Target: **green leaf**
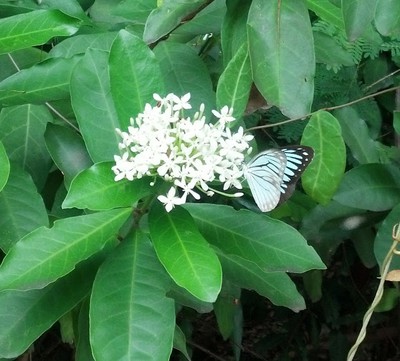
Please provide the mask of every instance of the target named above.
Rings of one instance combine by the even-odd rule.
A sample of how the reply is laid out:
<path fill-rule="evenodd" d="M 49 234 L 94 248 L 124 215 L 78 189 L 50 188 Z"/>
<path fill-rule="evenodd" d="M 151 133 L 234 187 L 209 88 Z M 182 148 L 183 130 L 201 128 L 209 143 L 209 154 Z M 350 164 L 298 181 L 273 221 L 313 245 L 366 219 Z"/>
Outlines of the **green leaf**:
<path fill-rule="evenodd" d="M 40 49 L 34 48 L 25 49 L 16 51 L 11 53 L 0 55 L 0 61 L 1 65 L 0 70 L 0 81 L 22 70 L 30 67 L 44 60 L 46 56 Z M 15 68 L 17 64 L 18 68 Z"/>
<path fill-rule="evenodd" d="M 374 17 L 374 23 L 377 29 L 381 35 L 394 38 L 398 38 L 400 35 L 400 19 L 398 15 L 400 12 L 400 2 L 396 0 L 377 0 L 376 9 Z"/>
<path fill-rule="evenodd" d="M 0 289 L 19 289 L 23 290 L 41 288 L 72 271 L 77 264 L 98 252 L 108 243 L 114 242 L 118 231 L 132 210 L 128 208 L 63 219 L 56 221 L 51 229 L 41 227 L 30 233 L 19 241 L 7 254 L 0 268 Z"/>
<path fill-rule="evenodd" d="M 399 303 L 400 295 L 400 291 L 396 288 L 388 288 L 384 290 L 382 297 L 378 304 L 374 309 L 374 312 L 385 312 L 390 311 L 396 308 Z"/>
<path fill-rule="evenodd" d="M 6 151 L 2 142 L 0 140 L 0 165 L 1 163 L 0 172 L 0 192 L 1 192 L 8 180 L 10 172 L 10 164 Z"/>
<path fill-rule="evenodd" d="M 123 360 L 167 360 L 171 352 L 175 325 L 175 312 L 173 300 L 164 295 L 171 281 L 159 262 L 148 238 L 141 233 L 137 233 L 133 237 L 124 240 L 100 268 L 93 286 L 90 309 L 90 336 L 93 353 L 96 361 Z"/>
<path fill-rule="evenodd" d="M 184 114 L 197 112 L 202 102 L 206 105 L 205 115 L 211 114 L 211 108 L 214 107 L 215 99 L 215 95 L 212 89 L 212 83 L 208 70 L 193 48 L 185 44 L 174 43 L 170 42 L 161 42 L 154 48 L 154 52 L 159 63 L 164 77 L 164 82 L 167 93 L 173 93 L 181 97 L 190 91 L 192 108 L 191 112 L 186 110 Z"/>
<path fill-rule="evenodd" d="M 120 122 L 122 128 L 127 128 L 130 124 L 130 117 L 134 117 L 139 113 L 144 111 L 146 103 L 154 102 L 153 93 L 164 94 L 164 88 L 162 75 L 160 67 L 153 53 L 143 41 L 125 30 L 121 30 L 115 40 L 112 46 L 109 59 L 110 77 L 111 91 Z"/>
<path fill-rule="evenodd" d="M 217 88 L 217 106 L 219 109 L 226 105 L 233 109 L 233 116 L 237 119 L 242 117 L 246 108 L 248 102 L 252 80 L 252 73 L 251 69 L 247 43 L 244 43 L 227 66 L 219 78 Z"/>
<path fill-rule="evenodd" d="M 310 112 L 314 88 L 315 60 L 313 44 L 313 39 L 310 20 L 304 1 L 292 0 L 278 2 L 274 0 L 254 0 L 251 5 L 248 20 L 248 32 L 249 50 L 254 82 L 260 92 L 269 104 L 277 106 L 283 114 L 289 117 L 298 117 L 306 115 Z"/>
<path fill-rule="evenodd" d="M 368 128 L 366 123 L 359 115 L 356 110 L 350 107 L 346 107 L 335 112 L 335 115 L 339 122 L 342 130 L 342 135 L 346 144 L 350 149 L 352 154 L 357 161 L 362 164 L 369 163 L 379 163 L 379 157 L 378 148 L 375 141 L 370 137 Z"/>
<path fill-rule="evenodd" d="M 297 312 L 306 308 L 304 298 L 298 292 L 294 283 L 286 273 L 282 272 L 264 272 L 259 266 L 253 262 L 242 258 L 233 254 L 225 254 L 221 252 L 217 252 L 223 267 L 224 276 L 230 281 L 240 287 L 250 290 L 254 290 L 259 294 L 269 299 L 275 305 L 287 307 Z"/>
<path fill-rule="evenodd" d="M 108 69 L 108 53 L 104 51 L 89 48 L 84 57 L 75 68 L 72 74 L 71 81 L 71 95 L 72 105 L 84 140 L 89 153 L 94 162 L 111 161 L 115 154 L 119 154 L 118 144 L 120 139 L 114 129 L 120 127 L 119 121 L 110 92 L 109 76 Z"/>
<path fill-rule="evenodd" d="M 221 34 L 221 43 L 224 65 L 227 65 L 243 44 L 247 42 L 247 32 L 246 27 L 247 25 L 248 13 L 251 3 L 252 2 L 239 0 L 230 0 L 226 2 L 227 11 L 222 25 Z"/>
<path fill-rule="evenodd" d="M 322 272 L 318 270 L 314 270 L 306 273 L 303 276 L 303 280 L 304 286 L 308 296 L 311 300 L 313 302 L 318 302 L 322 297 L 322 288 L 323 272 Z"/>
<path fill-rule="evenodd" d="M 99 263 L 97 259 L 92 259 L 78 266 L 74 271 L 61 279 L 43 289 L 37 290 L 22 291 L 18 290 L 0 292 L 0 357 L 14 358 L 20 355 L 41 335 L 47 330 L 63 315 L 75 307 L 90 291 Z"/>
<path fill-rule="evenodd" d="M 29 12 L 39 9 L 39 5 L 29 0 L 21 0 L 17 2 L 11 2 L 7 0 L 2 0 L 0 3 L 0 13 L 2 17 L 9 17 L 11 16 Z"/>
<path fill-rule="evenodd" d="M 207 6 L 197 13 L 194 18 L 189 21 L 181 23 L 171 34 L 169 40 L 183 43 L 190 41 L 197 36 L 207 34 L 219 35 L 226 11 L 226 0 L 215 0 L 208 3 Z"/>
<path fill-rule="evenodd" d="M 316 62 L 326 64 L 328 69 L 332 69 L 334 70 L 339 69 L 343 66 L 350 66 L 354 65 L 353 55 L 341 45 L 337 41 L 334 37 L 317 31 L 313 31 L 316 60 Z"/>
<path fill-rule="evenodd" d="M 68 36 L 74 34 L 79 28 L 81 21 L 75 18 L 69 16 L 57 10 L 38 10 L 23 14 L 17 15 L 0 20 L 0 53 L 6 53 L 21 49 L 28 48 L 32 46 L 43 44 L 55 36 Z"/>
<path fill-rule="evenodd" d="M 231 337 L 234 332 L 235 328 L 235 321 L 240 317 L 242 313 L 242 309 L 240 303 L 240 296 L 241 292 L 241 288 L 224 279 L 223 287 L 220 294 L 218 298 L 214 304 L 214 311 L 218 325 L 219 330 L 224 340 L 226 340 Z"/>
<path fill-rule="evenodd" d="M 25 105 L 6 108 L 2 109 L 0 116 L 0 139 L 3 143 L 5 147 L 11 162 L 17 164 L 29 173 L 33 178 L 39 189 L 42 189 L 47 177 L 48 172 L 51 166 L 51 159 L 44 142 L 44 134 L 47 123 L 52 121 L 52 117 L 45 106 Z"/>
<path fill-rule="evenodd" d="M 92 162 L 85 147 L 82 137 L 77 133 L 71 129 L 66 127 L 52 124 L 47 125 L 45 136 L 46 145 L 53 160 L 64 176 L 65 178 L 65 184 L 68 189 L 72 180 L 78 173 L 92 165 Z"/>
<path fill-rule="evenodd" d="M 394 111 L 393 114 L 393 126 L 396 133 L 400 135 L 400 111 Z"/>
<path fill-rule="evenodd" d="M 396 167 L 390 165 L 376 164 L 364 164 L 352 169 L 346 173 L 334 198 L 339 203 L 352 207 L 374 211 L 382 211 L 391 209 L 400 202 L 400 170 Z"/>
<path fill-rule="evenodd" d="M 48 226 L 48 218 L 46 209 L 43 200 L 39 194 L 30 176 L 19 167 L 11 164 L 11 169 L 7 183 L 0 194 L 0 247 L 4 252 L 8 252 L 11 247 L 21 238 L 38 227 L 44 226 Z"/>
<path fill-rule="evenodd" d="M 79 312 L 77 329 L 78 336 L 77 334 L 77 339 L 75 343 L 75 361 L 95 361 L 92 352 L 90 344 L 89 333 L 89 305 L 90 301 L 88 296 L 82 303 Z"/>
<path fill-rule="evenodd" d="M 102 33 L 85 34 L 77 35 L 71 38 L 67 38 L 53 47 L 49 52 L 49 56 L 53 58 L 69 58 L 75 55 L 80 54 L 84 54 L 88 48 L 92 48 L 109 52 L 111 48 L 113 42 L 118 32 L 100 32 Z"/>
<path fill-rule="evenodd" d="M 116 182 L 114 179 L 114 174 L 111 169 L 114 164 L 110 162 L 98 163 L 80 173 L 77 177 L 73 180 L 67 196 L 63 204 L 63 208 L 70 208 L 74 207 L 82 209 L 99 210 L 105 210 L 120 207 L 128 207 L 133 205 L 139 200 L 146 196 L 155 192 L 157 188 L 150 186 L 152 179 L 146 177 L 132 181 L 124 180 Z"/>
<path fill-rule="evenodd" d="M 381 268 L 383 263 L 383 262 L 390 249 L 392 245 L 393 240 L 392 236 L 393 232 L 393 227 L 400 222 L 400 203 L 394 207 L 386 217 L 379 227 L 375 240 L 374 245 L 374 250 L 375 256 Z M 393 257 L 390 266 L 390 270 L 396 270 L 400 269 L 400 257 Z"/>
<path fill-rule="evenodd" d="M 187 348 L 186 342 L 186 338 L 184 334 L 177 324 L 175 327 L 174 338 L 173 345 L 174 343 L 174 348 L 180 351 L 186 359 L 186 360 L 191 361 L 191 359 L 188 353 Z"/>
<path fill-rule="evenodd" d="M 215 253 L 199 232 L 193 220 L 188 212 L 181 207 L 177 207 L 168 214 L 158 202 L 152 208 L 149 215 L 149 228 L 151 237 L 158 257 L 173 280 L 179 285 L 201 300 L 208 302 L 214 302 L 221 288 L 222 277 L 221 270 L 221 266 Z"/>
<path fill-rule="evenodd" d="M 40 1 L 39 3 L 42 9 L 55 9 L 59 10 L 63 13 L 75 18 L 80 19 L 84 22 L 86 22 L 85 26 L 86 25 L 91 26 L 90 21 L 87 17 L 80 3 L 81 1 L 76 0 L 72 0 L 65 2 L 61 2 L 58 0 L 45 0 L 44 2 Z"/>
<path fill-rule="evenodd" d="M 157 0 L 137 0 L 133 2 L 129 2 L 117 0 L 118 1 L 102 0 L 97 0 L 93 3 L 90 3 L 90 15 L 93 20 L 97 22 L 109 23 L 113 26 L 122 22 L 124 27 L 128 23 L 131 28 L 134 25 L 138 27 L 142 34 L 144 25 L 144 24 L 152 10 L 157 7 Z"/>
<path fill-rule="evenodd" d="M 315 200 L 322 204 L 327 204 L 330 200 L 338 187 L 344 173 L 346 162 L 346 151 L 344 142 L 342 138 L 340 124 L 330 113 L 323 111 L 319 111 L 311 117 L 303 133 L 301 144 L 310 146 L 314 149 L 315 153 L 314 159 L 304 172 L 302 178 L 302 184 L 305 191 L 309 195 Z"/>
<path fill-rule="evenodd" d="M 176 304 L 190 308 L 194 310 L 199 313 L 207 313 L 212 312 L 213 308 L 213 303 L 209 302 L 202 301 L 197 298 L 190 293 L 184 288 L 180 287 L 175 283 L 173 283 L 167 295 L 171 298 L 174 299 Z"/>
<path fill-rule="evenodd" d="M 355 40 L 364 34 L 367 29 L 371 26 L 371 22 L 374 16 L 377 0 L 366 0 L 362 1 L 354 0 L 341 0 L 343 17 L 345 25 L 346 34 L 350 41 L 354 41 Z"/>
<path fill-rule="evenodd" d="M 180 1 L 168 0 L 164 0 L 159 7 L 153 10 L 147 19 L 145 29 L 144 28 L 143 40 L 148 44 L 152 44 L 177 27 L 185 17 L 190 17 L 191 13 L 195 14 L 197 9 L 201 8 L 204 3 L 204 0 L 186 0 Z"/>
<path fill-rule="evenodd" d="M 69 59 L 58 58 L 46 60 L 28 69 L 25 69 L 4 80 L 0 84 L 0 103 L 4 106 L 16 105 L 28 103 L 41 104 L 49 101 L 69 98 L 69 86 L 71 75 L 73 69 L 81 58 L 80 55 Z"/>
<path fill-rule="evenodd" d="M 265 272 L 274 272 L 278 271 L 300 273 L 316 268 L 325 269 L 324 265 L 312 247 L 308 246 L 306 241 L 299 232 L 284 222 L 259 214 L 244 210 L 237 211 L 228 206 L 207 204 L 186 204 L 185 207 L 196 221 L 200 231 L 207 240 L 227 255 L 235 255 L 256 264 Z"/>
<path fill-rule="evenodd" d="M 339 29 L 344 29 L 344 24 L 341 9 L 333 4 L 330 0 L 307 0 L 307 7 L 312 11 L 320 18 L 328 23 L 330 23 L 335 26 Z"/>

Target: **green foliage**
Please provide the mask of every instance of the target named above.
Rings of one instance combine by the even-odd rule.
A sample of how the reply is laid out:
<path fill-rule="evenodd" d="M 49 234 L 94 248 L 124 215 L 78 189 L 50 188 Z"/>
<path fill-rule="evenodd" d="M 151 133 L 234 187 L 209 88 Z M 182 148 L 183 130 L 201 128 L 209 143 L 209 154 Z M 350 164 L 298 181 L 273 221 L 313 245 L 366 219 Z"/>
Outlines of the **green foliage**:
<path fill-rule="evenodd" d="M 46 1 L 0 1 L 0 259 L 0 360 L 20 357 L 58 322 L 68 328 L 68 341 L 72 342 L 75 360 L 132 360 L 205 359 L 196 353 L 196 328 L 200 321 L 214 316 L 222 339 L 232 342 L 227 348 L 234 360 L 249 359 L 241 354 L 257 353 L 265 359 L 286 360 L 292 353 L 303 359 L 343 359 L 341 352 L 350 348 L 344 336 L 358 326 L 366 306 L 359 298 L 364 291 L 373 293 L 380 265 L 389 249 L 393 225 L 400 220 L 400 183 L 398 139 L 400 128 L 397 102 L 392 92 L 376 94 L 397 83 L 396 72 L 400 50 L 399 2 L 382 0 L 354 1 L 303 0 L 127 1 L 116 0 Z M 113 168 L 121 139 L 115 128 L 126 131 L 131 120 L 149 104 L 156 105 L 153 94 L 182 96 L 190 91 L 192 108 L 185 111 L 185 116 L 192 116 L 204 103 L 206 122 L 215 122 L 210 110 L 228 105 L 238 121 L 232 125 L 255 133 L 253 148 L 261 151 L 277 144 L 299 143 L 313 147 L 316 156 L 302 176 L 302 185 L 289 201 L 266 215 L 259 211 L 250 197 L 229 198 L 216 194 L 205 203 L 188 197 L 188 202 L 167 213 L 156 197 L 170 189 L 167 181 L 148 176 L 115 182 Z M 399 292 L 388 290 L 380 308 L 379 324 L 396 305 Z M 253 324 L 251 343 L 244 325 Z M 365 281 L 356 278 L 361 273 L 371 277 Z M 222 182 L 216 181 L 212 187 L 220 191 Z M 220 339 L 214 335 L 207 337 L 212 343 Z M 398 268 L 400 261 L 395 259 L 391 269 Z M 329 339 L 324 339 L 327 328 L 331 332 Z"/>

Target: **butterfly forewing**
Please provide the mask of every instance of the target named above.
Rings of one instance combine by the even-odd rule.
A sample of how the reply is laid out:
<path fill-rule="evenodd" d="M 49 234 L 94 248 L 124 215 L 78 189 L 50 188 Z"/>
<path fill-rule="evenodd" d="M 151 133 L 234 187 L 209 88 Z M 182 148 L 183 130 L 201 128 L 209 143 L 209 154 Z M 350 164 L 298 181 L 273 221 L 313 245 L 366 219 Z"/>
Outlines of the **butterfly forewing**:
<path fill-rule="evenodd" d="M 276 149 L 272 149 L 263 152 L 254 157 L 247 165 L 245 172 L 245 176 L 255 201 L 261 211 L 266 212 L 271 210 L 276 207 L 279 202 L 281 191 L 280 193 L 281 184 L 283 180 L 284 172 L 286 165 L 286 157 L 283 151 Z"/>
<path fill-rule="evenodd" d="M 284 202 L 291 196 L 295 189 L 295 185 L 301 175 L 312 160 L 314 155 L 314 151 L 311 147 L 305 146 L 290 146 L 280 149 L 285 153 L 286 159 L 286 164 L 284 172 L 283 180 L 281 186 L 281 194 L 279 204 Z"/>

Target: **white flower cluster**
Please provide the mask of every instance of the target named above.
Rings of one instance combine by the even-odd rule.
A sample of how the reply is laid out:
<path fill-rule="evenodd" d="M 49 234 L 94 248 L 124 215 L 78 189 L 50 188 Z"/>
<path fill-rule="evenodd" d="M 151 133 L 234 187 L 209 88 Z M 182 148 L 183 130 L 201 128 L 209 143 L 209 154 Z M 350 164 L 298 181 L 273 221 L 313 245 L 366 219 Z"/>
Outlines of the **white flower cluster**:
<path fill-rule="evenodd" d="M 237 132 L 232 132 L 226 125 L 234 120 L 232 116 L 232 110 L 225 106 L 220 112 L 212 111 L 219 121 L 215 124 L 206 123 L 203 103 L 192 119 L 183 117 L 184 109 L 191 109 L 189 93 L 180 98 L 172 93 L 163 98 L 154 93 L 154 99 L 159 103 L 153 107 L 147 103 L 143 112 L 139 114 L 136 119 L 130 118 L 131 125 L 126 132 L 116 129 L 122 140 L 118 147 L 123 151 L 122 156 L 114 156 L 116 165 L 111 168 L 115 174 L 115 181 L 125 178 L 131 180 L 147 176 L 159 176 L 173 184 L 166 195 L 161 195 L 157 198 L 163 203 L 168 212 L 176 205 L 185 203 L 188 195 L 193 196 L 196 200 L 201 199 L 198 190 L 210 196 L 217 190 L 210 188 L 209 183 L 217 180 L 223 183 L 224 192 L 232 186 L 238 189 L 242 189 L 241 180 L 243 176 L 243 165 L 245 153 L 252 151 L 248 143 L 253 139 L 252 135 L 245 134 L 241 126 Z M 243 193 L 237 193 L 232 196 L 241 196 Z"/>

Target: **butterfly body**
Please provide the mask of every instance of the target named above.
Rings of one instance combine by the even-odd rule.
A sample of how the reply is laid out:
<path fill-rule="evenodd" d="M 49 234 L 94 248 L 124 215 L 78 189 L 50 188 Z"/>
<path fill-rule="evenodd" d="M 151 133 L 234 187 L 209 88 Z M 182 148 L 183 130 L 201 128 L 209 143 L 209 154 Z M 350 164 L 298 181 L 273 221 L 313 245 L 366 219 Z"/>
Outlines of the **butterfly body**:
<path fill-rule="evenodd" d="M 290 146 L 282 148 L 266 150 L 255 156 L 245 167 L 244 174 L 253 196 L 256 203 L 262 212 L 267 212 L 273 209 L 279 204 L 288 199 L 294 191 L 296 182 L 313 158 L 314 152 L 311 147 L 303 146 Z"/>

